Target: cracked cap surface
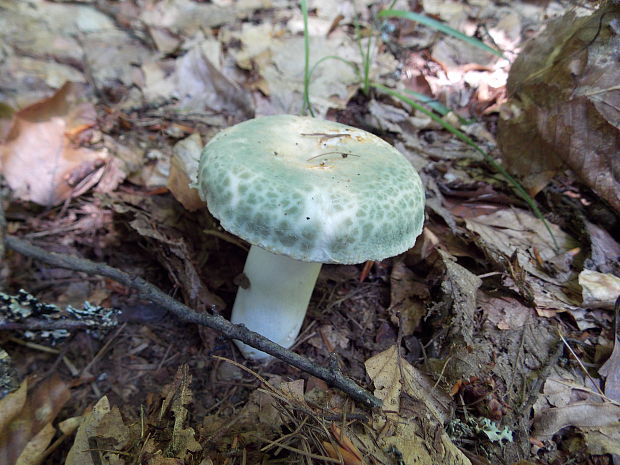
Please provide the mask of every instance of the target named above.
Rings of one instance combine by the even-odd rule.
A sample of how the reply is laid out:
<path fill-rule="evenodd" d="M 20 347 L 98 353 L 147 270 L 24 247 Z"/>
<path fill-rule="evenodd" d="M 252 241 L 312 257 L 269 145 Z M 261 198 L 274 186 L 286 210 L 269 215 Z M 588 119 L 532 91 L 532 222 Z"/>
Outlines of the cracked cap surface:
<path fill-rule="evenodd" d="M 275 253 L 310 262 L 355 264 L 370 260 L 379 260 L 399 254 L 412 247 L 422 228 L 424 217 L 424 193 L 421 181 L 416 171 L 400 152 L 377 136 L 359 129 L 330 121 L 289 115 L 278 115 L 252 119 L 223 130 L 206 145 L 201 156 L 197 185 L 200 195 L 224 229 L 253 244 Z"/>

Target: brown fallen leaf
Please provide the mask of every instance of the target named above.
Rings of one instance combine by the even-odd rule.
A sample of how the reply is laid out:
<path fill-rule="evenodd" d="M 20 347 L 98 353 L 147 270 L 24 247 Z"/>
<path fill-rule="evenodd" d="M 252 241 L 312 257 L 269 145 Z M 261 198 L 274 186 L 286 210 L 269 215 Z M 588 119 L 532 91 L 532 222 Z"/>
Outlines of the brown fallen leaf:
<path fill-rule="evenodd" d="M 341 456 L 345 465 L 363 465 L 364 463 L 362 460 L 351 452 L 337 445 L 335 446 L 329 443 L 324 441 L 322 444 L 325 449 L 327 453 L 330 457 L 339 460 Z"/>
<path fill-rule="evenodd" d="M 605 363 L 603 364 L 599 370 L 600 375 L 606 378 L 605 383 L 605 395 L 609 398 L 618 402 L 620 402 L 620 341 L 617 337 L 616 339 L 612 353 Z"/>
<path fill-rule="evenodd" d="M 361 451 L 358 448 L 351 440 L 344 431 L 335 424 L 331 423 L 330 429 L 333 435 L 341 448 L 345 449 L 349 453 L 357 459 L 359 463 L 363 463 Z"/>
<path fill-rule="evenodd" d="M 2 443 L 3 432 L 7 430 L 12 421 L 19 415 L 26 401 L 27 393 L 27 381 L 24 381 L 17 390 L 9 394 L 0 401 L 0 446 Z"/>
<path fill-rule="evenodd" d="M 620 305 L 620 296 L 616 299 L 615 312 L 614 337 L 614 346 L 611 354 L 607 361 L 603 364 L 599 370 L 599 374 L 606 378 L 605 383 L 605 395 L 609 398 L 618 402 L 620 402 L 620 337 L 618 333 L 620 323 L 619 319 Z"/>
<path fill-rule="evenodd" d="M 427 290 L 418 286 L 415 278 L 415 274 L 407 267 L 403 261 L 398 261 L 394 263 L 390 279 L 391 286 L 390 305 L 390 309 L 400 314 L 399 323 L 403 336 L 409 336 L 417 329 L 422 319 L 426 313 L 424 302 L 419 298 L 419 292 Z"/>
<path fill-rule="evenodd" d="M 172 394 L 173 398 L 171 408 L 174 418 L 174 425 L 172 431 L 172 438 L 168 450 L 177 458 L 185 460 L 187 456 L 194 452 L 202 451 L 202 446 L 196 441 L 194 428 L 186 427 L 186 421 L 189 413 L 186 407 L 193 402 L 193 395 L 190 388 L 192 377 L 189 373 L 189 369 L 187 365 L 183 365 L 179 367 L 175 376 L 175 381 L 168 392 L 167 401 Z M 165 409 L 162 408 L 162 414 Z"/>
<path fill-rule="evenodd" d="M 616 210 L 620 212 L 620 93 L 617 86 L 620 81 L 620 66 L 611 58 L 620 45 L 617 22 L 620 15 L 620 5 L 616 2 L 605 2 L 592 16 L 576 18 L 574 11 L 548 24 L 546 30 L 526 45 L 512 67 L 508 82 L 508 89 L 511 99 L 501 110 L 498 132 L 498 142 L 508 169 L 520 176 L 532 195 L 542 190 L 554 175 L 568 166 L 596 193 Z"/>
<path fill-rule="evenodd" d="M 66 458 L 65 465 L 98 465 L 102 463 L 101 455 L 107 451 L 121 450 L 129 440 L 129 428 L 124 425 L 118 407 L 111 408 L 108 400 L 105 395 L 94 405 L 91 411 L 85 414 L 79 427 L 73 444 Z"/>
<path fill-rule="evenodd" d="M 143 90 L 150 100 L 159 101 L 176 101 L 175 106 L 186 112 L 199 112 L 209 114 L 220 114 L 239 122 L 254 116 L 253 103 L 248 92 L 226 76 L 212 63 L 199 46 L 191 49 L 173 62 L 162 61 L 147 63 L 142 66 L 146 81 Z"/>
<path fill-rule="evenodd" d="M 69 386 L 56 375 L 42 381 L 32 390 L 28 392 L 28 380 L 24 381 L 18 390 L 8 395 L 0 401 L 0 464 L 7 464 L 36 465 L 42 460 L 44 452 L 56 432 L 51 424 L 70 397 Z"/>
<path fill-rule="evenodd" d="M 16 113 L 10 130 L 6 138 L 0 145 L 0 169 L 17 198 L 47 206 L 56 205 L 73 195 L 84 192 L 85 183 L 89 188 L 98 181 L 96 173 L 100 173 L 105 157 L 104 153 L 84 147 L 73 141 L 76 135 L 76 130 L 82 131 L 97 124 L 94 106 L 84 100 L 82 88 L 78 84 L 66 83 L 53 96 L 25 108 Z M 88 179 L 91 173 L 96 175 L 94 180 Z"/>
<path fill-rule="evenodd" d="M 200 135 L 201 134 L 195 133 L 190 136 L 176 143 L 173 148 L 173 152 L 167 186 L 170 191 L 179 202 L 189 211 L 193 211 L 204 208 L 205 204 L 200 198 L 197 190 L 190 187 L 191 183 L 196 181 L 196 176 L 198 172 L 198 164 L 203 146 Z"/>
<path fill-rule="evenodd" d="M 583 302 L 582 306 L 588 308 L 602 308 L 612 310 L 617 299 L 620 294 L 620 278 L 608 273 L 601 273 L 590 270 L 583 270 L 579 275 L 579 284 L 582 289 Z"/>
<path fill-rule="evenodd" d="M 375 387 L 374 395 L 383 402 L 382 407 L 383 411 L 398 412 L 400 408 L 400 396 L 403 388 L 402 381 L 402 377 L 398 362 L 398 352 L 396 346 L 392 347 L 372 357 L 365 362 L 366 371 L 372 380 Z"/>
<path fill-rule="evenodd" d="M 39 465 L 44 459 L 46 455 L 45 452 L 47 447 L 50 443 L 55 435 L 56 431 L 52 424 L 48 423 L 27 443 L 22 452 L 15 463 L 15 465 Z"/>
<path fill-rule="evenodd" d="M 604 403 L 592 402 L 581 402 L 562 407 L 547 409 L 535 417 L 533 423 L 534 437 L 540 439 L 548 439 L 563 428 L 570 426 L 577 428 L 585 435 L 586 443 L 591 453 L 598 454 L 620 454 L 620 421 L 620 405 L 609 402 Z"/>

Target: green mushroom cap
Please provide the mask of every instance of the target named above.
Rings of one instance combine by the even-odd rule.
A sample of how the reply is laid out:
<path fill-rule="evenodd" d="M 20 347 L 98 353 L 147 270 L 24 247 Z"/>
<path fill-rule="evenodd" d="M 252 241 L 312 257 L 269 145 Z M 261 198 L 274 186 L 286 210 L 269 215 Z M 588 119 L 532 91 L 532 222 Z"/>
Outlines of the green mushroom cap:
<path fill-rule="evenodd" d="M 379 260 L 399 254 L 413 246 L 422 229 L 424 217 L 424 192 L 420 178 L 409 162 L 393 147 L 375 135 L 359 129 L 330 121 L 289 115 L 276 115 L 249 120 L 222 131 L 207 144 L 202 153 L 197 183 L 200 195 L 224 229 L 253 244 L 274 253 L 309 262 L 354 264 L 370 260 Z"/>

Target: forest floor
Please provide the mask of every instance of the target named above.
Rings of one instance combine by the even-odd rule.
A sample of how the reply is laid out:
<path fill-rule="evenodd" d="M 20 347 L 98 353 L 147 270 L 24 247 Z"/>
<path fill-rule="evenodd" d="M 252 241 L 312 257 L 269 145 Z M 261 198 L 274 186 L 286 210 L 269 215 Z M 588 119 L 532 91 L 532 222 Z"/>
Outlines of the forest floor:
<path fill-rule="evenodd" d="M 620 222 L 613 187 L 592 183 L 612 172 L 583 155 L 580 170 L 544 166 L 552 150 L 530 126 L 522 133 L 500 121 L 514 96 L 507 90 L 510 70 L 525 42 L 568 11 L 585 18 L 599 6 L 561 1 L 396 1 L 390 8 L 426 14 L 503 52 L 500 57 L 413 21 L 379 16 L 391 2 L 364 0 L 309 0 L 310 64 L 329 56 L 314 69 L 309 96 L 316 115 L 371 131 L 396 146 L 422 175 L 427 197 L 425 229 L 412 250 L 375 264 L 323 265 L 300 337 L 293 349 L 321 367 L 337 363 L 341 371 L 384 402 L 381 408 L 370 408 L 308 373 L 275 359 L 263 364 L 244 360 L 231 341 L 210 328 L 183 321 L 126 285 L 107 278 L 49 266 L 0 245 L 0 463 L 89 465 L 112 464 L 173 465 L 304 463 L 385 464 L 620 464 L 620 350 L 617 338 L 617 297 L 620 293 Z M 304 71 L 304 21 L 298 2 L 286 0 L 86 0 L 82 1 L 0 0 L 0 173 L 5 224 L 0 223 L 0 237 L 18 237 L 46 250 L 104 263 L 144 279 L 198 312 L 229 315 L 249 245 L 222 230 L 188 185 L 192 164 L 204 144 L 222 129 L 255 116 L 302 112 Z M 385 91 L 386 87 L 408 96 L 424 94 L 436 115 L 465 133 L 481 150 L 456 137 L 431 117 Z M 515 170 L 543 213 L 539 218 L 480 152 Z M 617 9 L 598 16 L 597 36 L 618 27 Z M 58 320 L 84 326 L 90 318 L 90 330 L 58 330 Z M 558 28 L 565 32 L 579 22 L 570 16 Z M 577 130 L 563 144 L 589 135 Z"/>

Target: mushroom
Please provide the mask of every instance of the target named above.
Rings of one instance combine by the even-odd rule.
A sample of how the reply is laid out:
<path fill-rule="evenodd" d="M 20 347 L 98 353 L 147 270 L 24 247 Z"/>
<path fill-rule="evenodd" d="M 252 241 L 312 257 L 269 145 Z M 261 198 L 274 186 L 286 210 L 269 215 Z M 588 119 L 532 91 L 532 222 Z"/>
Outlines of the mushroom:
<path fill-rule="evenodd" d="M 252 119 L 223 130 L 208 143 L 202 152 L 197 180 L 198 193 L 225 230 L 247 241 L 252 245 L 243 271 L 247 280 L 238 290 L 230 320 L 258 333 L 287 348 L 292 346 L 300 330 L 312 292 L 322 264 L 355 264 L 394 256 L 411 248 L 422 229 L 424 217 L 424 194 L 421 180 L 412 165 L 395 148 L 371 133 L 335 122 L 289 115 L 278 115 Z M 268 356 L 264 353 L 235 340 L 245 358 L 260 359 Z"/>

